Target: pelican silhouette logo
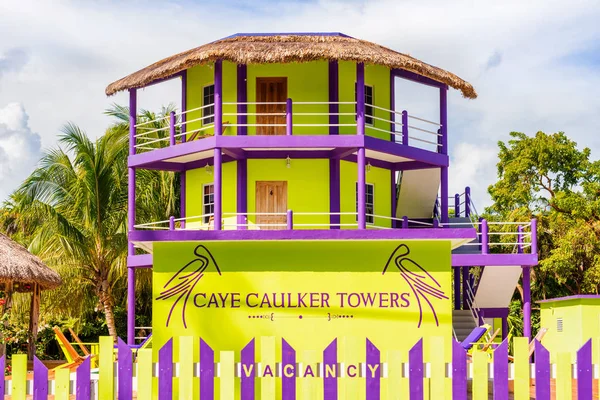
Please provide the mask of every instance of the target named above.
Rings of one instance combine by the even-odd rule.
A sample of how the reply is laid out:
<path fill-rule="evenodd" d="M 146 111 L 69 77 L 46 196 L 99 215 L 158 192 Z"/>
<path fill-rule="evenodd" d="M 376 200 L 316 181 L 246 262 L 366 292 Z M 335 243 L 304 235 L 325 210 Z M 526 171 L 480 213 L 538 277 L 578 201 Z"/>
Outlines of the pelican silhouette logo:
<path fill-rule="evenodd" d="M 196 258 L 186 264 L 163 286 L 163 290 L 155 300 L 166 300 L 175 297 L 177 298 L 172 305 L 167 318 L 166 325 L 168 328 L 173 311 L 180 302 L 183 302 L 182 311 L 182 319 L 184 328 L 187 328 L 186 317 L 186 306 L 192 292 L 197 284 L 204 275 L 205 271 L 212 263 L 220 276 L 221 272 L 214 258 L 208 249 L 203 245 L 198 245 L 194 250 L 194 254 Z"/>
<path fill-rule="evenodd" d="M 410 250 L 407 245 L 401 243 L 394 251 L 389 258 L 381 274 L 385 274 L 390 265 L 395 265 L 398 269 L 402 277 L 407 283 L 415 296 L 419 309 L 419 318 L 418 327 L 421 326 L 423 319 L 423 309 L 424 305 L 422 301 L 426 303 L 432 312 L 436 326 L 440 326 L 435 309 L 431 302 L 430 298 L 441 299 L 448 299 L 437 280 L 416 262 L 409 258 Z"/>

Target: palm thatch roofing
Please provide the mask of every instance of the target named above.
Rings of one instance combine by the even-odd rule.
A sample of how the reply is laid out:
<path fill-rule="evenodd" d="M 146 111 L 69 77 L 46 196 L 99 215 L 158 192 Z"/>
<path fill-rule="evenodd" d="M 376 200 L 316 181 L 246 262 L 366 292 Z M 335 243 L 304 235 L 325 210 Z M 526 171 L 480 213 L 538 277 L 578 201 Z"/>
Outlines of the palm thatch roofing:
<path fill-rule="evenodd" d="M 33 284 L 37 283 L 42 290 L 55 288 L 60 285 L 62 281 L 58 273 L 48 267 L 36 256 L 32 254 L 23 246 L 12 240 L 4 234 L 0 233 L 0 283 L 5 283 L 12 282 L 20 284 L 16 291 L 29 291 L 33 290 Z"/>
<path fill-rule="evenodd" d="M 445 84 L 462 92 L 464 97 L 473 99 L 478 96 L 472 85 L 452 73 L 419 60 L 406 54 L 400 53 L 380 45 L 338 33 L 322 33 L 304 34 L 290 33 L 288 34 L 238 34 L 197 47 L 163 59 L 119 80 L 112 83 L 106 88 L 106 94 L 111 95 L 124 90 L 143 87 L 157 80 L 163 79 L 195 66 L 211 63 L 220 59 L 239 64 L 257 64 L 303 62 L 322 60 L 340 60 L 379 65 L 406 70 Z"/>

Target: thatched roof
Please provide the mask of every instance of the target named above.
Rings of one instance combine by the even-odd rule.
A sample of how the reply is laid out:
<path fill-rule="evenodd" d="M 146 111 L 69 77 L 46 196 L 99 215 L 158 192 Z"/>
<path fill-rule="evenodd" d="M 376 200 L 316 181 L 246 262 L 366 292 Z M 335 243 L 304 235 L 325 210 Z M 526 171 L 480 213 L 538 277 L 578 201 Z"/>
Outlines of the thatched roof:
<path fill-rule="evenodd" d="M 477 94 L 471 84 L 449 72 L 421 61 L 417 59 L 371 42 L 361 40 L 337 33 L 291 34 L 237 34 L 166 58 L 110 84 L 106 89 L 106 94 L 110 95 L 123 90 L 142 87 L 156 80 L 169 77 L 177 73 L 195 66 L 210 63 L 220 59 L 230 61 L 237 64 L 257 64 L 303 62 L 319 60 L 345 60 L 402 69 L 427 77 L 461 91 L 465 98 L 476 98 Z"/>
<path fill-rule="evenodd" d="M 38 257 L 32 254 L 23 246 L 0 233 L 0 282 L 4 283 L 9 282 L 17 282 L 23 285 L 38 283 L 42 289 L 51 289 L 60 285 L 62 281 L 58 273 L 57 273 L 44 264 Z M 27 291 L 23 286 L 17 289 L 17 291 Z"/>

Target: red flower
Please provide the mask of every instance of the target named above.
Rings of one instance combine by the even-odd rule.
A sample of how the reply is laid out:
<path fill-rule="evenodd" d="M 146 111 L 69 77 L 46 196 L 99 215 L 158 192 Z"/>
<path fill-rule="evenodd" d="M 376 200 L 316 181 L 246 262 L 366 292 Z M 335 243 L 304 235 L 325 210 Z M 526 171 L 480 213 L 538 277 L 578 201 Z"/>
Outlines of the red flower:
<path fill-rule="evenodd" d="M 0 298 L 0 305 L 4 305 L 6 301 L 4 300 L 6 299 Z"/>

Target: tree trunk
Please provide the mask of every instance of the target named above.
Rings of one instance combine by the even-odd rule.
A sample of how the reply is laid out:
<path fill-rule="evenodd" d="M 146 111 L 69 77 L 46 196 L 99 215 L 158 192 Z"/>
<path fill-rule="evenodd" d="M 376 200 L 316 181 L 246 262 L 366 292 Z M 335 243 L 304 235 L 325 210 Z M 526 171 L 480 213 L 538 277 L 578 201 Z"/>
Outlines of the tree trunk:
<path fill-rule="evenodd" d="M 113 308 L 114 308 L 112 296 L 110 292 L 110 287 L 108 281 L 103 279 L 99 288 L 99 299 L 103 307 L 107 326 L 108 327 L 109 335 L 112 336 L 115 341 L 117 340 L 117 334 L 114 316 Z"/>

